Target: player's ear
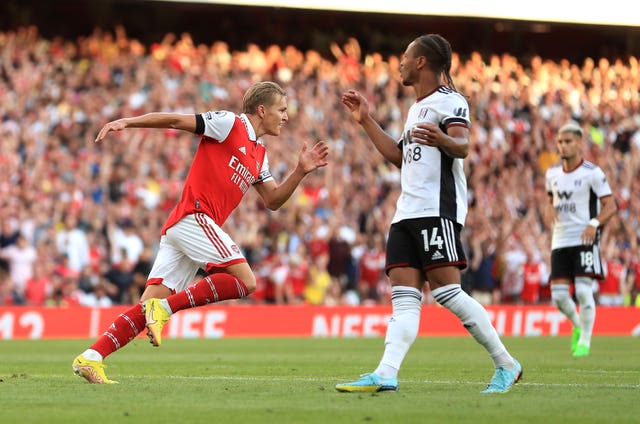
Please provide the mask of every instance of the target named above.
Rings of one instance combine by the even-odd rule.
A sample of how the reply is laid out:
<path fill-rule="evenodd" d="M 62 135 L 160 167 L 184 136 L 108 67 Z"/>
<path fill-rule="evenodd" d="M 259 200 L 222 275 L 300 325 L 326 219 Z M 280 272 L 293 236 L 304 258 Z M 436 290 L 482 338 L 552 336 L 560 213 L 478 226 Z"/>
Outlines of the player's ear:
<path fill-rule="evenodd" d="M 258 105 L 257 109 L 257 113 L 258 117 L 263 118 L 264 118 L 265 112 L 265 106 L 261 104 L 262 105 Z"/>

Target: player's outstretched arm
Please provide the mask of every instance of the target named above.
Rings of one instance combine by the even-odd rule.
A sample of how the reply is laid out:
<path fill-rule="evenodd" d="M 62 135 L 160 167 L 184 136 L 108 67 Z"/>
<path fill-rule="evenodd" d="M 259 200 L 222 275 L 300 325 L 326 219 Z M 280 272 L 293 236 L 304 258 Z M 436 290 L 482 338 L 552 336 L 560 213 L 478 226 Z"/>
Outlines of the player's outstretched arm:
<path fill-rule="evenodd" d="M 341 95 L 341 101 L 347 108 L 350 112 L 352 116 L 363 128 L 371 140 L 378 151 L 388 160 L 393 163 L 398 167 L 401 167 L 402 161 L 402 151 L 398 148 L 396 140 L 389 136 L 370 115 L 368 102 L 360 93 L 354 90 L 349 90 Z"/>
<path fill-rule="evenodd" d="M 164 113 L 155 112 L 135 117 L 122 118 L 117 120 L 112 121 L 104 125 L 96 137 L 95 142 L 100 142 L 110 131 L 120 131 L 126 128 L 172 128 L 191 132 L 195 132 L 196 128 L 196 119 L 194 114 Z"/>
<path fill-rule="evenodd" d="M 254 186 L 263 200 L 267 208 L 271 210 L 277 210 L 288 200 L 305 176 L 316 169 L 328 165 L 328 145 L 323 141 L 319 141 L 310 150 L 304 142 L 298 159 L 298 163 L 294 171 L 279 185 L 272 181 L 255 184 Z"/>

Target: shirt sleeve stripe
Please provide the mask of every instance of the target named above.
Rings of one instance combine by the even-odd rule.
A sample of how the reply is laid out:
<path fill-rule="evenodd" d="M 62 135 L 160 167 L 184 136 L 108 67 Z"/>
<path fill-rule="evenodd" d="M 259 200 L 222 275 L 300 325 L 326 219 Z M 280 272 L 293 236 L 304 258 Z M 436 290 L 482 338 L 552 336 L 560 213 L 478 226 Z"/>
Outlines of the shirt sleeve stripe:
<path fill-rule="evenodd" d="M 195 115 L 196 119 L 196 128 L 194 133 L 198 135 L 200 135 L 204 134 L 205 127 L 204 120 L 204 119 L 201 114 L 197 114 Z"/>

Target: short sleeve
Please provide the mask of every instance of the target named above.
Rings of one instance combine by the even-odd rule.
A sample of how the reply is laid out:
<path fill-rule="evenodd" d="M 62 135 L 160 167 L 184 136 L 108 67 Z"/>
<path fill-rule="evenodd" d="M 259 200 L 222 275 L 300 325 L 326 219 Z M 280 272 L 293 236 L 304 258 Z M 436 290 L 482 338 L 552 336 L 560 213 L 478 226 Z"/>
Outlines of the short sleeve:
<path fill-rule="evenodd" d="M 593 178 L 591 183 L 592 187 L 598 198 L 600 198 L 611 195 L 612 191 L 609 184 L 605 174 L 604 173 L 601 168 L 598 167 L 593 174 Z"/>
<path fill-rule="evenodd" d="M 268 157 L 267 158 L 266 152 L 264 158 L 260 171 L 259 175 L 255 182 L 256 183 L 260 183 L 268 181 L 273 181 L 274 179 L 271 173 L 270 173 Z"/>
<path fill-rule="evenodd" d="M 227 111 L 210 111 L 202 114 L 201 116 L 204 122 L 204 130 L 203 135 L 221 142 L 225 140 L 229 134 L 235 122 L 236 116 L 234 113 Z"/>

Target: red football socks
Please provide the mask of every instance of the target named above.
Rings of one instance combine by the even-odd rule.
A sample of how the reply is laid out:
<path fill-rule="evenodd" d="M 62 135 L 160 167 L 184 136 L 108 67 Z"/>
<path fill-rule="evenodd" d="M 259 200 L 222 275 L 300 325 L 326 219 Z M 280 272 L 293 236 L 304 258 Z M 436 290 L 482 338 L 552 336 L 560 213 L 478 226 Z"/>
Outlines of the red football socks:
<path fill-rule="evenodd" d="M 211 274 L 185 290 L 174 294 L 170 296 L 166 299 L 173 313 L 181 310 L 195 307 L 230 299 L 238 299 L 248 295 L 248 290 L 244 283 L 236 277 L 225 273 L 220 273 L 216 274 Z"/>
<path fill-rule="evenodd" d="M 230 299 L 236 299 L 249 295 L 248 290 L 244 283 L 230 274 L 220 273 L 210 275 L 183 291 L 173 294 L 166 299 L 172 312 Z M 145 329 L 146 322 L 144 313 L 141 304 L 136 304 L 120 315 L 116 319 L 109 328 L 90 348 L 101 354 L 104 359 L 112 353 L 126 345 Z"/>
<path fill-rule="evenodd" d="M 136 304 L 116 318 L 109 328 L 90 348 L 97 351 L 104 358 L 127 344 L 137 336 L 145 328 L 146 320 L 140 304 Z"/>

